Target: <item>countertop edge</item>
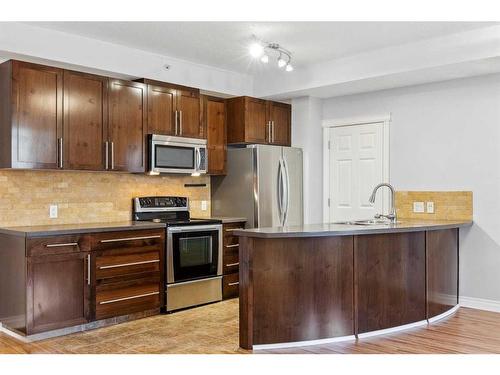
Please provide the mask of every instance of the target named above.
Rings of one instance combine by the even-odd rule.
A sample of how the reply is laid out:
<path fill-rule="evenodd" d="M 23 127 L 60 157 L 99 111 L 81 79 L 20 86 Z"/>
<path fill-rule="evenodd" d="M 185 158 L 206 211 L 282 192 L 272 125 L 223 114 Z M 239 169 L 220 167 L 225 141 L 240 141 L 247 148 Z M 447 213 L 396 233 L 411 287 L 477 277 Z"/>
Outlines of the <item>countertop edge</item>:
<path fill-rule="evenodd" d="M 4 228 L 0 228 L 0 234 L 30 238 L 63 235 L 96 233 L 122 231 L 133 230 L 159 229 L 163 229 L 167 226 L 163 223 L 143 222 L 139 225 L 133 222 L 129 224 L 124 224 L 118 225 L 115 223 L 108 223 L 82 224 L 82 228 L 67 228 L 53 229 L 27 230 L 22 227 L 15 229 L 15 227 Z"/>
<path fill-rule="evenodd" d="M 340 236 L 357 235 L 382 234 L 394 233 L 411 232 L 438 230 L 469 227 L 473 225 L 473 221 L 468 222 L 457 222 L 437 224 L 431 224 L 412 227 L 405 227 L 397 228 L 391 227 L 363 228 L 340 230 L 311 230 L 283 232 L 259 232 L 243 229 L 234 231 L 233 234 L 237 236 L 256 238 L 289 238 L 312 237 Z"/>

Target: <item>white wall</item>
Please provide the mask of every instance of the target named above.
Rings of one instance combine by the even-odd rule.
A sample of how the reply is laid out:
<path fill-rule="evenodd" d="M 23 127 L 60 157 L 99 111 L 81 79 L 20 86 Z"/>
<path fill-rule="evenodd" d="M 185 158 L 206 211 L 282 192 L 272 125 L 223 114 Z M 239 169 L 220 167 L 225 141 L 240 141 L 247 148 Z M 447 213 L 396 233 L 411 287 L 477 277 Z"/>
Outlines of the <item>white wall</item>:
<path fill-rule="evenodd" d="M 249 75 L 230 71 L 210 66 L 198 64 L 121 45 L 105 42 L 99 40 L 14 22 L 0 22 L 0 61 L 15 58 L 36 62 L 47 63 L 82 70 L 93 73 L 107 74 L 121 78 L 148 78 L 195 87 L 208 91 L 236 95 L 251 95 L 253 91 L 253 78 Z M 163 68 L 166 63 L 172 66 L 168 71 Z"/>
<path fill-rule="evenodd" d="M 484 76 L 341 97 L 323 100 L 322 119 L 368 116 L 372 114 L 392 113 L 391 134 L 391 182 L 400 190 L 472 190 L 474 195 L 474 224 L 472 228 L 461 230 L 460 275 L 460 295 L 500 301 L 500 74 Z M 292 137 L 295 143 L 302 144 L 310 160 L 321 158 L 321 128 L 314 122 L 306 132 L 294 125 Z M 322 173 L 322 164 L 310 163 L 308 174 L 318 180 Z M 322 194 L 311 194 L 309 207 L 321 205 Z M 313 141 L 299 139 L 309 133 Z M 295 118 L 299 118 L 301 114 L 295 113 Z"/>

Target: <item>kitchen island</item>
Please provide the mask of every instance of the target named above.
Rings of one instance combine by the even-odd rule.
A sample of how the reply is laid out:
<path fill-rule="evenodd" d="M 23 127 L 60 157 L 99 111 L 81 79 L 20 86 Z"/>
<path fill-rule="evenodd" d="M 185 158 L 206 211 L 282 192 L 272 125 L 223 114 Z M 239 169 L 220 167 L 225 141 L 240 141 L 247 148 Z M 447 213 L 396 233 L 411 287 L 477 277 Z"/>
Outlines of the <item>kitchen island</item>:
<path fill-rule="evenodd" d="M 376 225 L 325 224 L 240 230 L 234 232 L 240 239 L 240 347 L 247 349 L 273 348 L 324 343 L 358 338 L 427 324 L 455 311 L 458 306 L 458 277 L 459 229 L 473 224 L 468 221 L 418 221 L 406 220 L 397 224 Z"/>

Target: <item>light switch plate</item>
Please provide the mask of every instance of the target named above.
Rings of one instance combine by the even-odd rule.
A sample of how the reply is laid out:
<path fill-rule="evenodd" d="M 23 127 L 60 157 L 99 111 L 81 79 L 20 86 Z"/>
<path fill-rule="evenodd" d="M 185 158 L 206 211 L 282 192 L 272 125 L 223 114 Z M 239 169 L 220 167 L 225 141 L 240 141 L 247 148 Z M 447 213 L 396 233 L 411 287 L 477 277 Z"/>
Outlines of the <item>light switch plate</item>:
<path fill-rule="evenodd" d="M 425 202 L 413 202 L 413 212 L 416 213 L 423 213 L 425 212 L 424 203 Z"/>
<path fill-rule="evenodd" d="M 207 201 L 203 200 L 202 202 L 201 200 L 201 209 L 202 211 L 206 211 L 207 209 Z"/>
<path fill-rule="evenodd" d="M 426 202 L 426 209 L 427 213 L 429 213 L 433 214 L 434 212 L 434 202 L 430 201 L 428 202 Z"/>
<path fill-rule="evenodd" d="M 49 208 L 49 218 L 57 218 L 58 216 L 58 206 L 56 205 L 50 205 Z"/>

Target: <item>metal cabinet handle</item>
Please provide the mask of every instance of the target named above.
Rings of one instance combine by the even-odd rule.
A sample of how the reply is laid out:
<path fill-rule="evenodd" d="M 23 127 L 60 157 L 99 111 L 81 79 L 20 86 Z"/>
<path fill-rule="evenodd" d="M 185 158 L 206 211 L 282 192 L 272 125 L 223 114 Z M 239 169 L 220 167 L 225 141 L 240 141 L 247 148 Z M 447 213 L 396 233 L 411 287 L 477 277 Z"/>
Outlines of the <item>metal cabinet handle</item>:
<path fill-rule="evenodd" d="M 178 112 L 176 109 L 175 114 L 175 135 L 178 135 Z"/>
<path fill-rule="evenodd" d="M 90 285 L 91 285 L 91 254 L 88 254 L 87 257 L 87 284 Z"/>
<path fill-rule="evenodd" d="M 271 121 L 268 121 L 267 125 L 268 139 L 269 142 L 272 142 L 271 135 Z"/>
<path fill-rule="evenodd" d="M 229 267 L 238 266 L 239 264 L 239 262 L 234 263 L 227 264 L 224 266 Z"/>
<path fill-rule="evenodd" d="M 179 113 L 179 123 L 180 135 L 184 134 L 183 133 L 183 127 L 182 114 L 182 110 L 180 110 Z"/>
<path fill-rule="evenodd" d="M 100 243 L 108 243 L 126 241 L 141 240 L 146 239 L 150 239 L 161 238 L 161 235 L 155 235 L 151 236 L 141 236 L 137 237 L 121 238 L 113 239 L 101 240 Z"/>
<path fill-rule="evenodd" d="M 48 248 L 64 247 L 69 246 L 78 246 L 78 243 L 76 242 L 70 242 L 72 243 L 68 243 L 50 244 L 49 244 L 44 245 Z"/>
<path fill-rule="evenodd" d="M 226 248 L 230 248 L 239 247 L 239 244 L 234 244 L 230 245 L 225 245 Z"/>
<path fill-rule="evenodd" d="M 243 229 L 241 228 L 228 228 L 230 229 L 225 229 L 226 232 L 231 232 Z"/>
<path fill-rule="evenodd" d="M 228 283 L 228 287 L 229 286 L 239 285 L 239 282 L 236 282 L 232 283 Z"/>
<path fill-rule="evenodd" d="M 111 170 L 114 170 L 114 143 L 115 142 L 111 141 Z"/>
<path fill-rule="evenodd" d="M 105 143 L 105 169 L 108 170 L 109 166 L 109 143 L 107 140 Z"/>
<path fill-rule="evenodd" d="M 63 139 L 62 137 L 58 139 L 59 143 L 58 142 L 59 156 L 59 168 L 63 168 Z"/>
<path fill-rule="evenodd" d="M 145 261 L 135 262 L 120 264 L 105 266 L 100 266 L 99 269 L 109 269 L 122 267 L 138 265 L 154 263 L 158 263 L 161 261 L 157 259 L 158 260 L 153 260 Z"/>
<path fill-rule="evenodd" d="M 275 141 L 275 130 L 274 125 L 275 125 L 274 121 L 271 121 L 271 125 L 272 143 L 276 142 Z"/>
<path fill-rule="evenodd" d="M 103 301 L 99 302 L 100 305 L 108 304 L 113 303 L 119 302 L 127 300 L 135 299 L 159 294 L 159 292 L 150 292 L 152 293 L 147 293 L 133 296 L 120 298 L 111 300 Z"/>

